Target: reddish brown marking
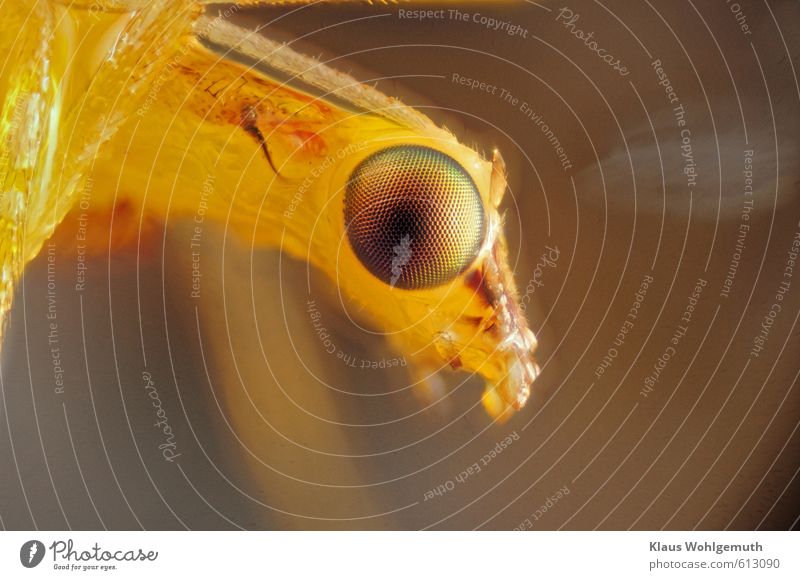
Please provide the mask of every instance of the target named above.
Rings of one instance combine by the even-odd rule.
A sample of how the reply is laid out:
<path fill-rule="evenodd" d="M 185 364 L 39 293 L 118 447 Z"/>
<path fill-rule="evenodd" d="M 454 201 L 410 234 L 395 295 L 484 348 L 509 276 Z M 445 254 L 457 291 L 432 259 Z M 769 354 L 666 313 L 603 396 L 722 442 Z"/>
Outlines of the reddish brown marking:
<path fill-rule="evenodd" d="M 109 251 L 113 254 L 130 253 L 138 253 L 139 258 L 147 259 L 155 254 L 156 247 L 161 238 L 157 233 L 162 222 L 153 215 L 145 214 L 140 223 L 141 212 L 129 199 L 121 199 L 113 208 L 108 206 L 96 210 L 82 211 L 77 207 L 69 213 L 55 231 L 51 239 L 58 246 L 58 251 L 73 254 L 80 249 L 90 256 L 106 256 Z M 85 219 L 85 239 L 78 240 L 81 218 Z"/>
<path fill-rule="evenodd" d="M 317 157 L 321 157 L 327 152 L 327 147 L 324 140 L 318 133 L 301 129 L 296 129 L 291 132 L 297 142 L 297 146 L 302 148 L 305 152 Z"/>
<path fill-rule="evenodd" d="M 479 291 L 483 283 L 483 273 L 480 269 L 476 269 L 466 274 L 465 279 L 466 285 L 476 291 Z"/>
<path fill-rule="evenodd" d="M 491 299 L 491 294 L 485 280 L 484 272 L 479 267 L 465 276 L 465 285 L 475 291 L 474 292 L 475 296 L 483 300 L 486 306 L 492 307 L 493 303 Z"/>

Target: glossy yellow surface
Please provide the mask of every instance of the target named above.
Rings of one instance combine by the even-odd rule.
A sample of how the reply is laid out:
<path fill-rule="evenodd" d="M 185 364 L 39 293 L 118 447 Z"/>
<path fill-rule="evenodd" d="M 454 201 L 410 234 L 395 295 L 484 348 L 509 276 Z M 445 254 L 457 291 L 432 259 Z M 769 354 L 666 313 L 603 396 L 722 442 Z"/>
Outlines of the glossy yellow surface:
<path fill-rule="evenodd" d="M 517 304 L 516 288 L 507 264 L 499 206 L 506 185 L 500 156 L 490 162 L 418 113 L 349 77 L 227 22 L 224 15 L 201 17 L 202 9 L 187 2 L 167 2 L 131 13 L 119 2 L 100 14 L 89 5 L 36 4 L 34 8 L 20 2 L 4 17 L 1 48 L 8 57 L 1 73 L 3 159 L 2 240 L 3 285 L 0 289 L 2 316 L 8 311 L 14 281 L 63 219 L 96 231 L 82 238 L 114 248 L 114 234 L 96 236 L 102 220 L 92 218 L 126 206 L 125 219 L 136 222 L 141 247 L 144 220 L 194 219 L 198 214 L 238 235 L 245 247 L 276 247 L 323 270 L 351 303 L 353 312 L 380 330 L 411 362 L 420 386 L 435 382 L 435 372 L 448 367 L 477 372 L 488 381 L 483 404 L 494 417 L 525 404 L 538 369 L 531 358 L 536 343 Z M 439 150 L 458 162 L 478 187 L 486 221 L 484 241 L 474 262 L 449 284 L 418 290 L 396 289 L 369 273 L 348 244 L 342 215 L 345 185 L 356 166 L 377 151 L 396 145 L 419 145 Z M 271 75 L 276 69 L 291 78 L 284 83 Z M 111 220 L 111 230 L 126 227 Z"/>

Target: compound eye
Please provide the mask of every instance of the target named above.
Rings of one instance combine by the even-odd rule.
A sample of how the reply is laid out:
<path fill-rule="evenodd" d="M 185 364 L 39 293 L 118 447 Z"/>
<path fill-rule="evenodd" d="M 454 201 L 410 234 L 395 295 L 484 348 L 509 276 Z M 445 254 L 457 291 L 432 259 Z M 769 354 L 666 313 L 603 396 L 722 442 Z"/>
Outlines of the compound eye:
<path fill-rule="evenodd" d="M 393 146 L 374 153 L 359 164 L 350 177 L 344 198 L 344 217 L 349 241 L 354 252 L 369 272 L 390 286 L 412 290 L 439 286 L 452 280 L 472 263 L 480 248 L 484 233 L 484 214 L 480 195 L 470 175 L 451 157 L 434 149 L 421 146 Z"/>

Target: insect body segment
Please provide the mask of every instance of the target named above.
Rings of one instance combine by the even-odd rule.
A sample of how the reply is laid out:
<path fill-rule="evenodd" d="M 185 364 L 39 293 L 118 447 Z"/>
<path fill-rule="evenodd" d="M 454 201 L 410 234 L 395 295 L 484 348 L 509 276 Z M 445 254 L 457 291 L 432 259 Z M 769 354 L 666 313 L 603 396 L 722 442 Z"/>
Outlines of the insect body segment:
<path fill-rule="evenodd" d="M 36 75 L 0 77 L 4 100 L 3 131 L 17 100 L 25 112 L 44 103 L 56 133 L 47 133 L 41 121 L 32 152 L 54 154 L 53 163 L 37 163 L 35 179 L 22 180 L 23 172 L 14 172 L 15 190 L 5 176 L 1 219 L 4 280 L 16 277 L 5 272 L 32 258 L 89 183 L 92 212 L 125 204 L 128 215 L 167 224 L 176 219 L 195 219 L 202 208 L 204 224 L 224 226 L 252 247 L 275 248 L 314 265 L 335 281 L 349 309 L 381 331 L 429 383 L 430 371 L 453 367 L 485 377 L 484 407 L 495 417 L 524 406 L 539 369 L 532 360 L 536 342 L 519 307 L 498 209 L 505 190 L 505 170 L 498 153 L 490 162 L 416 110 L 269 38 L 198 11 L 197 6 L 176 1 L 113 15 L 119 34 L 87 35 L 103 39 L 87 46 L 104 54 L 87 86 L 73 86 L 66 103 L 58 104 L 58 94 L 36 89 Z M 18 163 L 27 152 L 7 146 L 20 141 L 7 139 L 0 146 Z M 8 307 L 10 283 L 0 289 L 0 311 Z M 64 44 L 61 62 L 68 62 L 78 47 Z M 18 233 L 25 221 L 27 226 L 25 248 Z M 74 21 L 95 26 L 82 12 Z M 49 181 L 61 166 L 67 167 L 58 181 Z M 30 96 L 14 96 L 30 84 Z"/>

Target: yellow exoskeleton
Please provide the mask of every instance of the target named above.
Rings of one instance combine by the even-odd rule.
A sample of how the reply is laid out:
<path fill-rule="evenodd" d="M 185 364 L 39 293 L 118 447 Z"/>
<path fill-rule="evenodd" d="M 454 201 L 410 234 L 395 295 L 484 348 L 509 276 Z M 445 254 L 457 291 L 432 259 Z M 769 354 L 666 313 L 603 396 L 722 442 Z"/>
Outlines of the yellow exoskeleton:
<path fill-rule="evenodd" d="M 497 151 L 489 161 L 412 108 L 283 45 L 230 23 L 225 13 L 207 13 L 201 3 L 184 1 L 56 0 L 49 2 L 5 2 L 0 73 L 2 104 L 0 179 L 0 258 L 3 270 L 0 291 L 0 317 L 6 318 L 16 280 L 70 211 L 110 217 L 113 227 L 100 230 L 95 216 L 80 240 L 111 247 L 127 232 L 119 222 L 124 211 L 135 226 L 132 236 L 142 236 L 143 223 L 195 215 L 202 197 L 206 219 L 223 222 L 254 247 L 276 247 L 323 270 L 370 323 L 408 357 L 422 379 L 447 366 L 481 374 L 487 382 L 483 403 L 490 415 L 500 417 L 525 404 L 539 370 L 531 356 L 537 343 L 519 306 L 515 284 L 508 263 L 499 208 L 506 188 L 505 167 Z"/>

